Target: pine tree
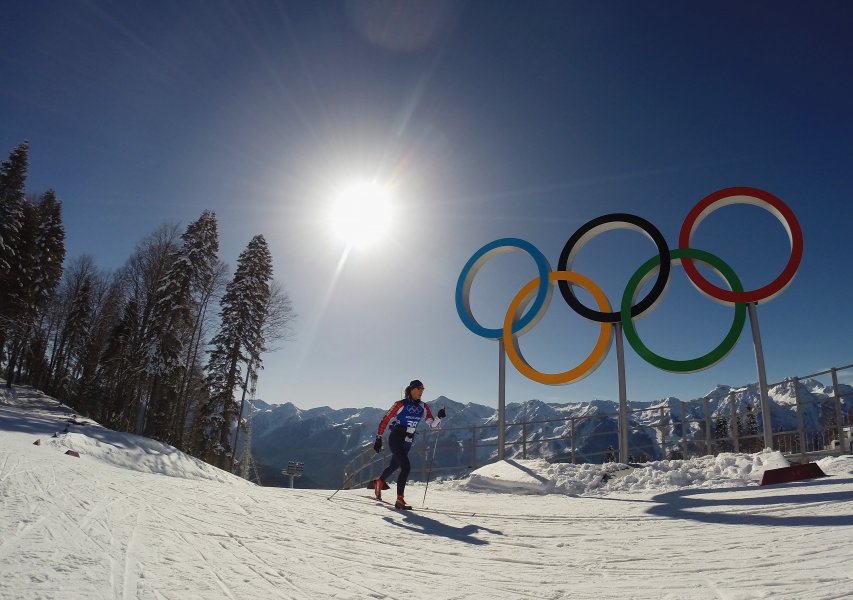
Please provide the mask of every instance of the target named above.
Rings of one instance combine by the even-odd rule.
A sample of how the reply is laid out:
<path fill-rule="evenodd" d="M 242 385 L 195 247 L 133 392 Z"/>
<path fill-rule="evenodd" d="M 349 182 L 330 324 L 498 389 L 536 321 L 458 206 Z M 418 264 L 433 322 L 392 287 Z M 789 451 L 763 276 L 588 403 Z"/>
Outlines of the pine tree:
<path fill-rule="evenodd" d="M 65 254 L 65 232 L 62 220 L 61 205 L 53 190 L 48 190 L 38 201 L 37 208 L 39 219 L 39 228 L 36 237 L 35 250 L 37 254 L 36 272 L 34 293 L 36 305 L 40 308 L 46 307 L 61 279 Z"/>
<path fill-rule="evenodd" d="M 139 306 L 136 300 L 132 298 L 125 304 L 120 320 L 113 326 L 100 362 L 99 378 L 105 390 L 105 401 L 101 409 L 101 422 L 115 429 L 127 430 L 133 427 L 130 418 L 129 404 L 126 400 L 126 395 L 132 391 L 131 383 L 136 375 L 129 366 L 137 363 L 132 354 L 133 340 L 139 328 Z"/>
<path fill-rule="evenodd" d="M 102 276 L 97 276 L 95 282 L 92 322 L 74 373 L 74 394 L 72 398 L 75 407 L 83 414 L 94 416 L 101 412 L 103 405 L 106 401 L 106 387 L 101 379 L 100 362 L 109 340 L 111 330 L 120 317 L 123 294 L 120 284 L 113 278 L 111 282 Z"/>
<path fill-rule="evenodd" d="M 20 236 L 26 216 L 25 184 L 28 166 L 28 142 L 24 141 L 10 155 L 8 160 L 0 163 L 0 354 L 3 353 L 10 330 L 14 330 L 20 338 L 20 327 L 19 319 L 22 307 L 18 298 L 18 284 L 17 279 L 21 267 L 19 263 L 20 251 Z"/>
<path fill-rule="evenodd" d="M 192 265 L 191 300 L 193 313 L 189 339 L 185 350 L 183 374 L 177 390 L 177 398 L 171 418 L 170 430 L 173 434 L 172 442 L 180 448 L 185 449 L 184 436 L 190 417 L 191 408 L 200 403 L 206 402 L 206 396 L 202 399 L 198 393 L 203 387 L 203 372 L 198 360 L 202 337 L 205 333 L 205 326 L 209 303 L 216 290 L 224 286 L 226 266 L 218 260 L 219 242 L 217 220 L 214 212 L 205 210 L 199 219 L 193 225 L 192 243 L 187 245 L 189 261 Z"/>
<path fill-rule="evenodd" d="M 272 259 L 265 240 L 262 235 L 256 235 L 240 255 L 234 277 L 227 287 L 221 302 L 221 323 L 220 330 L 211 342 L 212 348 L 207 368 L 210 397 L 202 412 L 202 451 L 206 459 L 220 467 L 230 468 L 233 454 L 230 441 L 232 426 L 238 423 L 239 409 L 234 397 L 236 388 L 242 381 L 241 364 L 247 364 L 251 369 L 251 362 L 263 352 L 263 328 L 270 295 L 270 281 L 272 277 Z"/>
<path fill-rule="evenodd" d="M 53 346 L 49 369 L 50 375 L 46 388 L 48 392 L 68 401 L 74 373 L 83 354 L 90 334 L 94 312 L 94 293 L 96 273 L 93 258 L 85 255 L 73 261 L 63 285 L 62 295 L 64 307 L 62 311 L 62 321 Z"/>
<path fill-rule="evenodd" d="M 211 314 L 210 305 L 213 298 L 224 291 L 227 283 L 228 269 L 224 263 L 217 261 L 215 270 L 209 281 L 199 284 L 193 295 L 194 299 L 194 321 L 186 351 L 185 361 L 188 366 L 184 373 L 179 392 L 178 409 L 173 427 L 178 433 L 175 446 L 185 451 L 199 453 L 201 434 L 202 415 L 208 403 L 210 395 L 206 380 L 205 367 L 201 361 L 203 340 L 212 337 L 212 331 L 219 325 L 218 318 Z"/>
<path fill-rule="evenodd" d="M 6 314 L 7 334 L 12 341 L 7 373 L 7 386 L 12 384 L 14 371 L 21 356 L 29 355 L 27 348 L 31 336 L 37 335 L 36 329 L 38 317 L 47 307 L 61 276 L 64 257 L 64 230 L 61 219 L 61 208 L 53 190 L 48 190 L 35 202 L 25 202 L 22 224 L 15 239 L 14 268 L 6 275 L 4 286 L 6 293 Z"/>
<path fill-rule="evenodd" d="M 745 452 L 756 452 L 761 449 L 762 443 L 758 438 L 759 429 L 756 416 L 752 406 L 748 404 L 743 429 L 743 434 L 746 438 L 743 443 L 741 450 Z"/>
<path fill-rule="evenodd" d="M 715 421 L 715 438 L 718 449 L 722 451 L 726 451 L 730 449 L 730 446 L 728 441 L 729 431 L 729 426 L 727 418 L 721 414 Z"/>
<path fill-rule="evenodd" d="M 170 425 L 174 425 L 174 417 L 177 412 L 178 391 L 186 365 L 182 362 L 184 353 L 184 339 L 193 324 L 192 303 L 192 294 L 195 282 L 206 282 L 211 279 L 217 260 L 218 240 L 215 217 L 212 212 L 206 210 L 198 220 L 190 224 L 182 237 L 183 245 L 173 253 L 170 267 L 161 280 L 152 312 L 152 326 L 148 333 L 149 365 L 153 376 L 146 425 L 146 434 L 165 441 L 171 441 L 178 437 Z"/>
<path fill-rule="evenodd" d="M 130 423 L 125 428 L 139 434 L 143 433 L 147 403 L 150 395 L 152 374 L 155 370 L 152 365 L 152 341 L 157 339 L 153 333 L 159 326 L 154 317 L 154 310 L 159 298 L 158 291 L 166 274 L 170 268 L 179 245 L 179 234 L 176 226 L 164 223 L 137 245 L 135 252 L 120 271 L 119 276 L 126 291 L 127 300 L 133 299 L 138 307 L 137 326 L 131 335 L 126 357 L 130 378 L 122 392 L 122 422 Z"/>
<path fill-rule="evenodd" d="M 7 272 L 14 266 L 15 244 L 15 239 L 23 225 L 25 198 L 25 185 L 28 166 L 28 142 L 24 141 L 11 153 L 8 160 L 0 163 L 0 273 Z"/>
<path fill-rule="evenodd" d="M 11 268 L 3 275 L 3 321 L 9 352 L 6 375 L 7 387 L 11 387 L 15 378 L 15 370 L 28 338 L 37 313 L 34 290 L 36 276 L 36 234 L 38 230 L 38 216 L 35 206 L 29 202 L 25 202 L 22 207 L 23 211 L 19 229 L 13 237 L 10 256 Z"/>

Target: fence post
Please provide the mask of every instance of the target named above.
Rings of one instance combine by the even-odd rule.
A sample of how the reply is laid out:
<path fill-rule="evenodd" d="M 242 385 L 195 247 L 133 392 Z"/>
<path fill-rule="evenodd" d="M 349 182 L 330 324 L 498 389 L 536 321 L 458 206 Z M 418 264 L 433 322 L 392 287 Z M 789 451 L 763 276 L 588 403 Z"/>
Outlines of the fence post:
<path fill-rule="evenodd" d="M 522 424 L 522 458 L 526 460 L 527 458 L 527 423 L 525 420 Z"/>
<path fill-rule="evenodd" d="M 730 392 L 730 401 L 732 412 L 731 427 L 731 431 L 733 439 L 733 451 L 738 454 L 739 450 L 739 416 L 737 413 L 736 401 L 734 392 Z"/>
<path fill-rule="evenodd" d="M 476 440 L 476 427 L 472 425 L 471 430 L 471 438 L 472 456 L 472 460 L 471 469 L 473 472 L 477 467 Z"/>
<path fill-rule="evenodd" d="M 571 419 L 571 456 L 572 464 L 575 464 L 575 454 L 576 450 L 575 441 L 575 419 L 573 416 Z"/>
<path fill-rule="evenodd" d="M 843 422 L 841 398 L 839 391 L 839 387 L 837 373 L 837 369 L 832 367 L 831 373 L 833 388 L 833 393 L 835 402 L 836 424 L 836 438 L 839 442 L 839 451 L 841 448 L 841 434 Z"/>
<path fill-rule="evenodd" d="M 799 390 L 799 379 L 793 376 L 792 380 L 794 387 L 794 393 L 796 401 L 797 412 L 798 434 L 800 445 L 801 454 L 804 458 L 806 452 L 805 439 L 803 407 L 801 402 Z"/>
<path fill-rule="evenodd" d="M 713 450 L 711 438 L 711 415 L 710 415 L 708 398 L 707 397 L 703 399 L 703 408 L 705 419 L 705 433 L 706 449 L 707 455 L 713 455 Z"/>
<path fill-rule="evenodd" d="M 685 461 L 688 457 L 688 436 L 687 414 L 686 403 L 683 401 L 681 401 L 682 415 L 682 420 L 681 424 L 682 430 L 682 456 Z"/>

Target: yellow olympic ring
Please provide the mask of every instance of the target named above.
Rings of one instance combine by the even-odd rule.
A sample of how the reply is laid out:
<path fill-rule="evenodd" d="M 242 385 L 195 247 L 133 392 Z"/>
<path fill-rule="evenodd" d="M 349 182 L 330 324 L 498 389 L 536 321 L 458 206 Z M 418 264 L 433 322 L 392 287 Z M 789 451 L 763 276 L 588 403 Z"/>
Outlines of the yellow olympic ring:
<path fill-rule="evenodd" d="M 543 373 L 530 366 L 524 358 L 518 345 L 518 337 L 512 330 L 513 324 L 522 314 L 530 302 L 540 283 L 540 279 L 536 278 L 527 283 L 518 293 L 512 301 L 505 316 L 503 328 L 503 339 L 506 353 L 511 362 L 520 373 L 531 380 L 548 385 L 561 385 L 580 380 L 592 373 L 601 363 L 608 353 L 612 338 L 612 323 L 600 322 L 600 334 L 591 354 L 575 368 L 561 373 Z M 592 294 L 601 312 L 611 312 L 611 307 L 603 291 L 590 279 L 583 275 L 568 271 L 557 271 L 548 273 L 549 285 L 557 281 L 566 281 L 582 287 Z M 546 311 L 541 310 L 540 315 Z"/>

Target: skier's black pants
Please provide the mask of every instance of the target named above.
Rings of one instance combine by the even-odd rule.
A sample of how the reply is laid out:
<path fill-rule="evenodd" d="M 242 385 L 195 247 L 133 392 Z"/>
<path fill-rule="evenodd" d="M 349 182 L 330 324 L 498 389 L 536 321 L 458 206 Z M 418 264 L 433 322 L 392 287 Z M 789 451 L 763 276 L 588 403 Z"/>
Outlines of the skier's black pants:
<path fill-rule="evenodd" d="M 382 473 L 380 478 L 384 483 L 399 467 L 400 471 L 397 481 L 397 492 L 398 496 L 403 496 L 407 479 L 410 472 L 411 466 L 408 456 L 408 454 L 413 442 L 406 442 L 406 430 L 403 428 L 395 428 L 390 434 L 388 440 L 388 446 L 392 453 L 392 457 L 390 463 Z"/>

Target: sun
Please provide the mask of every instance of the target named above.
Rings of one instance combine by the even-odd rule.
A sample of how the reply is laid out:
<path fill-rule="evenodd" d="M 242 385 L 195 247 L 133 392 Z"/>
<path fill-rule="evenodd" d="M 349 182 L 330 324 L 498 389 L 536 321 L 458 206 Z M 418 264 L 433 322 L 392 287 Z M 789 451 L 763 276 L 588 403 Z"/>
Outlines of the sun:
<path fill-rule="evenodd" d="M 335 199 L 331 213 L 332 226 L 336 235 L 350 247 L 362 247 L 375 243 L 384 237 L 391 225 L 392 210 L 389 191 L 377 183 L 361 182 L 346 187 Z"/>

